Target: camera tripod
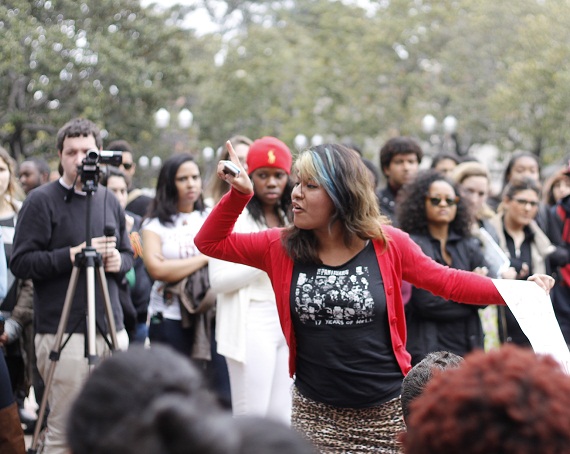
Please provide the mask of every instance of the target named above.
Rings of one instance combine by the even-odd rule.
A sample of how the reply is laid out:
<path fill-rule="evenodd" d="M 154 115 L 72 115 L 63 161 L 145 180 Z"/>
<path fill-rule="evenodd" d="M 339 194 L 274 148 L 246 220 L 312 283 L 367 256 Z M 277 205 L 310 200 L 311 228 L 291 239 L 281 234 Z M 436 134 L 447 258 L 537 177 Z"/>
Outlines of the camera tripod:
<path fill-rule="evenodd" d="M 67 340 L 63 341 L 81 270 L 85 270 L 87 295 L 86 328 L 85 334 L 86 338 L 86 355 L 90 369 L 94 367 L 98 360 L 96 345 L 96 328 L 103 332 L 96 322 L 96 310 L 95 283 L 96 271 L 103 297 L 108 329 L 108 336 L 103 336 L 105 341 L 112 351 L 116 350 L 118 345 L 116 330 L 103 263 L 102 255 L 92 247 L 91 238 L 91 200 L 92 194 L 96 189 L 96 184 L 87 182 L 83 188 L 87 195 L 86 220 L 86 246 L 76 256 L 65 299 L 53 346 L 49 356 L 51 362 L 45 380 L 45 388 L 33 436 L 31 448 L 26 453 L 31 454 L 36 454 L 39 444 L 39 438 L 46 411 L 49 392 L 51 388 L 56 367 L 63 349 L 78 326 L 80 322 L 67 334 Z M 105 236 L 110 236 L 109 232 L 105 232 Z"/>

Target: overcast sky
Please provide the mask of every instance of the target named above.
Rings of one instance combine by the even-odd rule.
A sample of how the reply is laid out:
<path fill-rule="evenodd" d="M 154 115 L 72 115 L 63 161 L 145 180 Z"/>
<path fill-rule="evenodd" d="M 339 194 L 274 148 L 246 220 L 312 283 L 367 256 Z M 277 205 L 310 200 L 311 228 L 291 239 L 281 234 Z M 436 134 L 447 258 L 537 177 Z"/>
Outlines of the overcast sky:
<path fill-rule="evenodd" d="M 195 29 L 198 34 L 202 34 L 214 32 L 218 29 L 217 25 L 211 21 L 209 15 L 205 9 L 201 8 L 188 15 L 185 22 L 189 28 Z M 141 4 L 145 7 L 152 3 L 155 3 L 162 7 L 166 8 L 176 4 L 191 5 L 202 5 L 202 0 L 141 0 Z M 347 4 L 355 4 L 367 9 L 369 13 L 373 13 L 381 5 L 387 3 L 387 0 L 341 0 Z M 219 16 L 221 16 L 225 9 L 225 4 L 223 0 L 221 0 L 217 3 L 220 5 Z"/>
<path fill-rule="evenodd" d="M 201 34 L 214 32 L 219 28 L 210 19 L 209 15 L 205 9 L 201 8 L 187 16 L 185 23 L 188 27 L 196 30 L 198 34 Z M 161 7 L 167 8 L 176 4 L 191 5 L 199 5 L 203 3 L 199 0 L 141 0 L 141 4 L 144 8 L 152 3 L 156 3 Z"/>

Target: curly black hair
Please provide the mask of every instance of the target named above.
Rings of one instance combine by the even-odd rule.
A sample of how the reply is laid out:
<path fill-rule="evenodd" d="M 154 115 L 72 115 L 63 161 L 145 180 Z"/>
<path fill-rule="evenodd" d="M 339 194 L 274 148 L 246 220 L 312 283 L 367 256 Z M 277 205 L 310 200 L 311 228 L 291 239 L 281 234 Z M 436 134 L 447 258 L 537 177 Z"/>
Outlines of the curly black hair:
<path fill-rule="evenodd" d="M 443 181 L 452 186 L 456 194 L 460 194 L 458 185 L 435 170 L 431 169 L 419 172 L 415 180 L 411 183 L 403 188 L 399 194 L 396 206 L 396 215 L 401 229 L 411 234 L 424 234 L 428 233 L 428 222 L 426 212 L 426 196 L 432 183 L 439 181 Z M 460 198 L 457 204 L 457 211 L 455 219 L 450 224 L 450 229 L 463 236 L 469 236 L 473 217 L 467 201 Z"/>

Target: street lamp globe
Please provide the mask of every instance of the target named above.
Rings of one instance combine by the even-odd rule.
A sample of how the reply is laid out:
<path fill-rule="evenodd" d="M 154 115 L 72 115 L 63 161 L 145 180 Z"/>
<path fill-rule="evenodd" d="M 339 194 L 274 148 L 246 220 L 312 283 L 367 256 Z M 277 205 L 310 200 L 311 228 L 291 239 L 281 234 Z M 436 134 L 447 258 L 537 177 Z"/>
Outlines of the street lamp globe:
<path fill-rule="evenodd" d="M 448 134 L 452 134 L 456 132 L 458 124 L 458 120 L 453 116 L 449 115 L 444 118 L 443 123 L 443 128 L 444 132 Z"/>
<path fill-rule="evenodd" d="M 314 146 L 322 145 L 324 141 L 324 140 L 323 136 L 319 134 L 315 134 L 311 139 L 311 145 Z"/>
<path fill-rule="evenodd" d="M 437 126 L 437 120 L 433 115 L 429 114 L 428 114 L 422 118 L 421 127 L 422 127 L 422 131 L 427 134 L 430 134 L 434 132 Z"/>
<path fill-rule="evenodd" d="M 209 147 L 205 147 L 202 151 L 202 155 L 204 159 L 206 162 L 210 162 L 214 157 L 214 155 L 215 153 L 213 148 L 208 146 Z"/>
<path fill-rule="evenodd" d="M 155 170 L 160 168 L 162 164 L 162 159 L 158 156 L 153 156 L 150 161 L 150 166 Z"/>
<path fill-rule="evenodd" d="M 165 129 L 169 125 L 170 119 L 170 113 L 164 108 L 160 108 L 154 115 L 155 124 L 157 128 L 161 129 Z"/>
<path fill-rule="evenodd" d="M 184 108 L 179 112 L 178 117 L 178 124 L 181 129 L 186 129 L 190 128 L 193 122 L 193 115 L 191 111 L 186 108 Z"/>
<path fill-rule="evenodd" d="M 149 163 L 150 163 L 149 159 L 147 156 L 143 155 L 142 157 L 141 155 L 138 161 L 138 166 L 143 169 L 145 169 L 149 167 Z"/>
<path fill-rule="evenodd" d="M 294 143 L 297 150 L 299 150 L 303 149 L 307 146 L 308 142 L 307 137 L 303 134 L 297 134 L 294 139 Z"/>

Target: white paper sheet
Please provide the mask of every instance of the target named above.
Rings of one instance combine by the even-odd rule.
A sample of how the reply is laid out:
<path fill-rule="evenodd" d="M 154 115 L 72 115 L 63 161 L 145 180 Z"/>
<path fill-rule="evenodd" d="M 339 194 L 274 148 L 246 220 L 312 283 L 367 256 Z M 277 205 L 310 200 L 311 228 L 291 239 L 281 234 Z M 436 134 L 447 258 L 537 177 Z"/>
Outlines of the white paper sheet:
<path fill-rule="evenodd" d="M 497 280 L 492 281 L 517 320 L 522 330 L 529 340 L 536 354 L 549 354 L 561 364 L 566 373 L 570 375 L 570 352 L 562 334 L 558 323 L 556 319 L 550 298 L 538 285 L 531 281 L 509 280 Z"/>

